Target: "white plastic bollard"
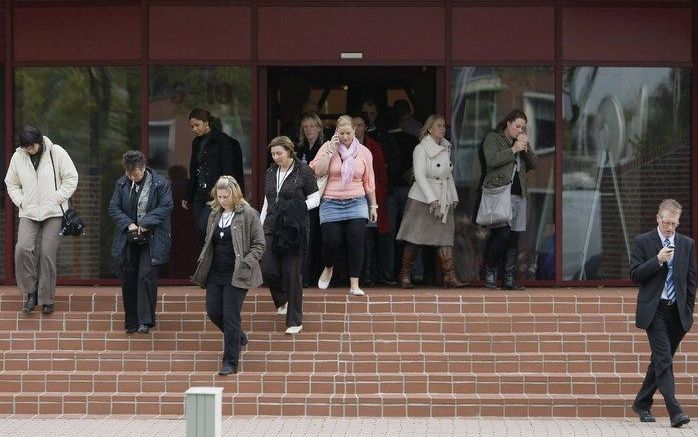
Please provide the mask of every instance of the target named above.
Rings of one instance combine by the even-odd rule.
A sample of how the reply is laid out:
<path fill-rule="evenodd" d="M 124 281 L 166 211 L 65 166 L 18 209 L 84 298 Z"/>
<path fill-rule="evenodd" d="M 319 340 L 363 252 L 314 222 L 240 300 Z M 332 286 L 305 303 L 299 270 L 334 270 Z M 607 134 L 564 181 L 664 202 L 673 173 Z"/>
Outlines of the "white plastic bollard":
<path fill-rule="evenodd" d="M 185 408 L 187 437 L 221 437 L 222 403 L 222 398 L 223 388 L 217 387 L 192 387 L 185 392 L 186 398 Z"/>

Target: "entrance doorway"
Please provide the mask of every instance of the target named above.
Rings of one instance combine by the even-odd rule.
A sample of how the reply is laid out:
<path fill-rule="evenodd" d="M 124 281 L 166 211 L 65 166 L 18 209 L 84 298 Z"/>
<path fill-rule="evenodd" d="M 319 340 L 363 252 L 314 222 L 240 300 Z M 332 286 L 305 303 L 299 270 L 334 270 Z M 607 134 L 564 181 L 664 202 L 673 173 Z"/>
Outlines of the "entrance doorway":
<path fill-rule="evenodd" d="M 422 122 L 429 115 L 435 112 L 436 98 L 436 68 L 430 67 L 343 67 L 278 67 L 269 69 L 268 134 L 269 138 L 283 134 L 289 136 L 293 141 L 297 141 L 301 113 L 306 112 L 317 112 L 327 130 L 331 130 L 337 118 L 344 114 L 355 114 L 360 112 L 362 103 L 367 100 L 375 101 L 379 111 L 394 104 L 396 100 L 404 99 L 409 102 L 415 119 Z"/>
<path fill-rule="evenodd" d="M 377 129 L 374 137 L 382 147 L 387 170 L 386 198 L 378 214 L 386 214 L 381 231 L 374 226 L 367 226 L 364 247 L 364 262 L 360 285 L 367 286 L 393 283 L 400 266 L 401 247 L 394 239 L 401 220 L 404 204 L 410 184 L 404 181 L 411 168 L 412 149 L 418 143 L 417 132 L 427 117 L 436 111 L 436 67 L 328 67 L 274 67 L 268 69 L 268 139 L 283 134 L 298 142 L 302 114 L 310 112 L 316 113 L 322 121 L 325 139 L 331 138 L 338 117 L 345 114 L 355 116 L 361 114 L 363 102 L 372 101 L 377 109 L 364 117 L 369 127 L 375 122 Z M 311 231 L 310 257 L 304 275 L 305 284 L 313 287 L 322 268 L 320 242 Z M 346 260 L 342 249 L 333 274 L 333 286 L 342 286 L 347 283 Z M 434 280 L 433 257 L 427 253 L 422 261 L 418 262 L 421 278 L 429 281 Z M 311 213 L 311 227 L 319 228 L 319 218 L 314 225 Z M 399 132 L 398 127 L 404 127 L 404 132 Z"/>

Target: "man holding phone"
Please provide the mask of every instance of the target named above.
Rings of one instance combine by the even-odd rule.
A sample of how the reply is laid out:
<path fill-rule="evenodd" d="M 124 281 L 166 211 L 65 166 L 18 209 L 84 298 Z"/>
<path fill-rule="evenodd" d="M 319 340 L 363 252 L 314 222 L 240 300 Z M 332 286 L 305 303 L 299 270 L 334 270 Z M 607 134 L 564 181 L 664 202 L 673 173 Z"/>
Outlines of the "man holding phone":
<path fill-rule="evenodd" d="M 675 386 L 673 370 L 673 357 L 682 339 L 692 326 L 696 290 L 694 240 L 676 232 L 682 210 L 682 206 L 674 199 L 665 199 L 660 204 L 656 218 L 658 227 L 635 238 L 630 261 L 630 278 L 639 285 L 636 313 L 636 327 L 646 330 L 652 352 L 649 366 L 641 388 L 632 406 L 633 410 L 638 414 L 641 422 L 654 422 L 655 419 L 651 412 L 654 392 L 658 389 L 664 398 L 672 427 L 680 427 L 691 420 L 683 411 L 675 395 Z"/>

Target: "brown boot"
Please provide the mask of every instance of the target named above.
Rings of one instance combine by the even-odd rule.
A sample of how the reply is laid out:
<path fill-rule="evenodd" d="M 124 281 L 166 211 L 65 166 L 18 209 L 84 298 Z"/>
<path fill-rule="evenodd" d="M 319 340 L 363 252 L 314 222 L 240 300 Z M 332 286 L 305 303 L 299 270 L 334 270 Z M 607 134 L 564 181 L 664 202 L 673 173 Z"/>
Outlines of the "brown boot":
<path fill-rule="evenodd" d="M 416 248 L 413 244 L 409 243 L 405 243 L 403 250 L 402 257 L 402 264 L 398 279 L 400 287 L 408 289 L 414 288 L 411 282 L 411 273 L 413 266 L 416 254 Z"/>
<path fill-rule="evenodd" d="M 443 286 L 446 288 L 454 287 L 455 288 L 463 287 L 469 284 L 465 282 L 461 282 L 456 275 L 453 260 L 453 248 L 449 246 L 444 246 L 437 249 L 437 253 L 443 269 Z"/>

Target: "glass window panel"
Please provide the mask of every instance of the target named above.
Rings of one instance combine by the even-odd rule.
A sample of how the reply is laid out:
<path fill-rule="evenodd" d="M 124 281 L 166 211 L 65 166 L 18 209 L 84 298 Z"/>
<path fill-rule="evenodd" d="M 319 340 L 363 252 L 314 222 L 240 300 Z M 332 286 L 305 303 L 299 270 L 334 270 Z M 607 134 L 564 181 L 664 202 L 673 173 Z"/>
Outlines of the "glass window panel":
<path fill-rule="evenodd" d="M 113 278 L 110 255 L 113 235 L 113 225 L 107 214 L 107 207 L 114 188 L 115 180 L 123 174 L 121 156 L 125 150 L 132 148 L 138 149 L 140 142 L 140 71 L 138 67 L 97 67 L 44 67 L 15 69 L 15 118 L 14 125 L 18 128 L 25 124 L 33 124 L 55 143 L 60 144 L 68 151 L 78 170 L 79 184 L 73 198 L 74 206 L 86 223 L 86 237 L 64 237 L 58 255 L 58 273 L 60 277 L 79 278 Z"/>
<path fill-rule="evenodd" d="M 681 232 L 691 235 L 691 85 L 689 68 L 627 67 L 564 67 L 563 75 L 563 280 L 627 279 L 629 254 L 633 237 L 654 227 L 657 206 L 664 197 L 672 197 L 683 204 Z"/>
<path fill-rule="evenodd" d="M 5 192 L 6 190 L 4 181 L 5 173 L 9 164 L 5 162 L 5 126 L 4 73 L 4 68 L 0 67 L 0 146 L 0 168 L 2 168 L 2 179 L 0 182 L 0 242 L 0 283 L 6 278 L 5 265 L 6 260 L 5 255 L 5 250 L 6 234 L 5 225 L 6 221 L 5 216 L 6 207 L 5 198 Z M 0 31 L 4 31 L 2 26 L 0 26 Z M 7 202 L 11 205 L 11 201 Z"/>
<path fill-rule="evenodd" d="M 529 279 L 551 280 L 555 278 L 554 233 L 554 199 L 555 123 L 554 70 L 552 66 L 530 67 L 459 67 L 453 69 L 452 112 L 450 126 L 453 145 L 454 176 L 460 202 L 456 212 L 456 266 L 462 279 L 478 279 L 487 235 L 486 229 L 475 225 L 472 216 L 476 193 L 481 173 L 478 155 L 479 147 L 485 136 L 508 112 L 515 108 L 523 109 L 528 118 L 528 132 L 531 144 L 539 159 L 537 169 L 528 173 L 529 186 L 527 228 L 520 240 L 519 249 L 518 278 Z"/>
<path fill-rule="evenodd" d="M 239 141 L 242 150 L 245 175 L 246 198 L 251 196 L 251 72 L 249 67 L 223 66 L 152 66 L 149 71 L 149 163 L 155 170 L 171 179 L 175 206 L 172 216 L 173 247 L 170 263 L 162 269 L 162 276 L 169 278 L 188 278 L 192 273 L 198 253 L 190 244 L 195 240 L 193 211 L 182 209 L 181 205 L 189 175 L 189 167 L 192 141 L 194 137 L 189 125 L 188 115 L 195 107 L 202 107 L 221 119 L 224 131 Z"/>

